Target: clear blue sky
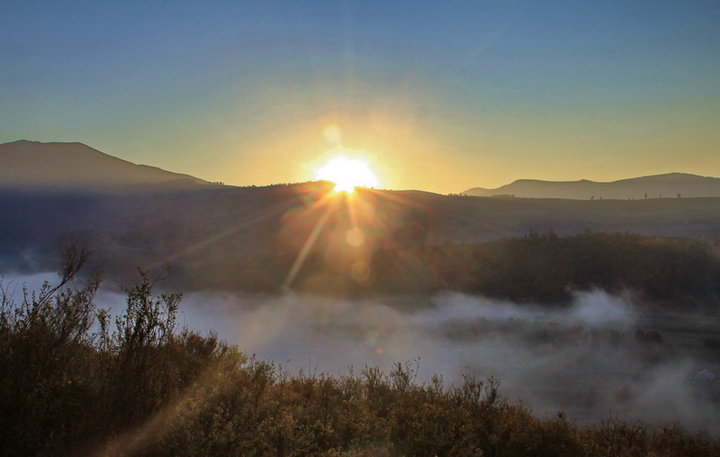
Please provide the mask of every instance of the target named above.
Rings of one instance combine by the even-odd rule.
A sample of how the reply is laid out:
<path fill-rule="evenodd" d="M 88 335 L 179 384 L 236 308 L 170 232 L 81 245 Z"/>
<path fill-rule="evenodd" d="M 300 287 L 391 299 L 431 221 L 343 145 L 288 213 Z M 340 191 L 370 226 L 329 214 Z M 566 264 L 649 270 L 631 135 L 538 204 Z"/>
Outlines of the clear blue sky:
<path fill-rule="evenodd" d="M 341 126 L 345 147 L 370 159 L 388 187 L 454 192 L 473 186 L 494 187 L 517 178 L 609 180 L 675 170 L 720 176 L 720 1 L 328 1 L 57 1 L 3 0 L 0 9 L 0 140 L 79 141 L 128 160 L 235 184 L 261 184 L 308 179 L 329 148 L 320 132 L 329 122 Z"/>

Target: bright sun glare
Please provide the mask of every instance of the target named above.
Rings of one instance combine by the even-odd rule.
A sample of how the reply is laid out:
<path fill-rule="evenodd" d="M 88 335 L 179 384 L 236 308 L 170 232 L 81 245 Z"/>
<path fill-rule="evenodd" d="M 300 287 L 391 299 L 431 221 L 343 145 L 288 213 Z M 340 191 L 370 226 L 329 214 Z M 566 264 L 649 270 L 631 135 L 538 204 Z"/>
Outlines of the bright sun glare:
<path fill-rule="evenodd" d="M 350 159 L 343 157 L 339 157 L 331 160 L 317 170 L 316 179 L 330 181 L 335 183 L 335 191 L 352 193 L 356 187 L 375 187 L 378 183 L 378 179 L 370 169 L 366 162 L 358 159 Z"/>

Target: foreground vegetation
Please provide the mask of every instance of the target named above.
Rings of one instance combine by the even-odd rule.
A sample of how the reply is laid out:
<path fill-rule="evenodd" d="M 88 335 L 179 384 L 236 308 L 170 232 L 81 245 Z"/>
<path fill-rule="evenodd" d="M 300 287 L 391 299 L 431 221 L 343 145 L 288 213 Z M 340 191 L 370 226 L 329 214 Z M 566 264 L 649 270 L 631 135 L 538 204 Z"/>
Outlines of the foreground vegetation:
<path fill-rule="evenodd" d="M 426 384 L 415 383 L 413 367 L 400 363 L 387 375 L 372 366 L 346 375 L 289 375 L 274 365 L 247 356 L 212 335 L 205 336 L 186 330 L 175 332 L 175 314 L 181 297 L 174 295 L 153 296 L 153 281 L 142 271 L 140 282 L 127 290 L 127 309 L 112 322 L 108 313 L 94 306 L 97 279 L 72 288 L 73 280 L 87 255 L 81 250 L 69 248 L 58 287 L 47 285 L 40 291 L 15 294 L 5 286 L 0 293 L 0 454 L 8 456 L 199 456 L 683 456 L 720 455 L 720 442 L 701 434 L 688 433 L 675 426 L 652 428 L 642 424 L 613 421 L 581 428 L 561 414 L 549 419 L 536 418 L 521 404 L 508 402 L 498 392 L 498 381 L 466 377 L 461 385 L 446 386 L 439 377 Z"/>

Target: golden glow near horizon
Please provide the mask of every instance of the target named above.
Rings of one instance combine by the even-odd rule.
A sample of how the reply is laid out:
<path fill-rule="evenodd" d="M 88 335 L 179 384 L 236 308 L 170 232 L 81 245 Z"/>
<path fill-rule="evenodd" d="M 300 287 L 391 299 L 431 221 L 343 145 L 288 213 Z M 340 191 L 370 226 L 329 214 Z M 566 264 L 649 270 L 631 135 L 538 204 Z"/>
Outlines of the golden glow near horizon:
<path fill-rule="evenodd" d="M 367 162 L 360 159 L 352 159 L 341 156 L 330 160 L 318 169 L 315 175 L 315 179 L 333 182 L 335 186 L 334 190 L 338 192 L 345 192 L 349 193 L 353 192 L 356 187 L 376 187 L 378 184 L 378 178 L 370 168 Z"/>
<path fill-rule="evenodd" d="M 352 193 L 356 187 L 377 187 L 379 182 L 377 175 L 370 167 L 369 162 L 363 151 L 350 153 L 342 146 L 343 132 L 340 126 L 334 122 L 329 122 L 322 128 L 321 134 L 326 143 L 333 147 L 328 153 L 324 164 L 316 168 L 314 175 L 317 180 L 329 181 L 335 184 L 334 191 L 339 192 Z"/>

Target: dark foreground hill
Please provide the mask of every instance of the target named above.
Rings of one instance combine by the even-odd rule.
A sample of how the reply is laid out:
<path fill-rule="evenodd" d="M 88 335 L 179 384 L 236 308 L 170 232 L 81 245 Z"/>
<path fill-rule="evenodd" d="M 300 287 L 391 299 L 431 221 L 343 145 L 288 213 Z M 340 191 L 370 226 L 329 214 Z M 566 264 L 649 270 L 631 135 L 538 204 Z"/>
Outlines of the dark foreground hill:
<path fill-rule="evenodd" d="M 720 178 L 707 177 L 684 173 L 669 173 L 665 174 L 625 179 L 609 182 L 597 182 L 586 180 L 558 182 L 528 179 L 522 179 L 495 189 L 487 189 L 478 187 L 465 190 L 463 194 L 471 196 L 510 196 L 526 198 L 600 199 L 638 199 L 657 198 L 720 197 Z"/>
<path fill-rule="evenodd" d="M 568 236 L 590 232 L 632 232 L 649 236 L 680 237 L 713 240 L 720 234 L 720 198 L 597 201 L 476 198 L 443 196 L 424 192 L 360 190 L 351 195 L 332 193 L 327 183 L 257 188 L 215 187 L 169 191 L 122 193 L 57 192 L 10 190 L 0 191 L 0 259 L 2 271 L 40 271 L 54 268 L 58 250 L 70 241 L 81 242 L 94 251 L 93 260 L 110 279 L 126 282 L 138 267 L 161 267 L 166 260 L 176 268 L 172 279 L 181 290 L 218 289 L 275 292 L 287 287 L 322 293 L 357 295 L 389 293 L 430 293 L 450 289 L 522 301 L 563 302 L 571 290 L 596 286 L 615 291 L 626 287 L 643 289 L 651 298 L 714 303 L 715 261 L 711 242 L 697 243 L 637 237 Z M 522 238 L 532 233 L 541 233 L 544 237 L 476 244 L 508 237 Z M 548 232 L 556 242 L 545 244 Z"/>
<path fill-rule="evenodd" d="M 120 188 L 125 189 L 162 186 L 181 187 L 207 185 L 206 181 L 187 175 L 170 172 L 159 168 L 145 165 L 139 165 L 108 155 L 81 143 L 46 143 L 21 140 L 13 142 L 0 144 L 0 186 L 17 186 L 110 189 Z"/>

